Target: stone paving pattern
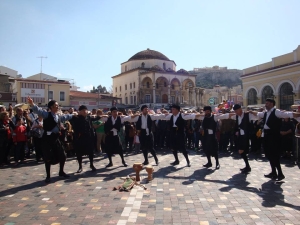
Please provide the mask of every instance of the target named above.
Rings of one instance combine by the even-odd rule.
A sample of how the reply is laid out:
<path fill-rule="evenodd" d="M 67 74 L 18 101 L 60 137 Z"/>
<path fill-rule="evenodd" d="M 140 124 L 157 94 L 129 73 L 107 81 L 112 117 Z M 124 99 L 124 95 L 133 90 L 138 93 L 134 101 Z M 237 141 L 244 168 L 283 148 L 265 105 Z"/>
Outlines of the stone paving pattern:
<path fill-rule="evenodd" d="M 159 166 L 154 166 L 154 180 L 146 184 L 147 191 L 137 186 L 130 192 L 112 191 L 113 187 L 120 185 L 122 182 L 119 178 L 133 173 L 132 165 L 136 162 L 143 162 L 142 154 L 125 156 L 129 167 L 123 167 L 119 156 L 113 157 L 114 167 L 108 169 L 104 168 L 108 161 L 102 157 L 95 158 L 96 173 L 90 172 L 88 159 L 85 159 L 84 172 L 80 174 L 73 174 L 78 168 L 77 161 L 70 157 L 66 163 L 65 171 L 72 175 L 70 179 L 64 180 L 58 177 L 58 165 L 52 166 L 52 179 L 49 185 L 44 184 L 45 174 L 44 164 L 29 162 L 18 167 L 5 167 L 0 170 L 0 225 L 11 225 L 15 224 L 26 225 L 44 224 L 55 225 L 80 224 L 84 225 L 97 224 L 195 224 L 199 225 L 220 224 L 300 224 L 300 197 L 299 193 L 300 185 L 300 169 L 289 161 L 284 161 L 282 165 L 286 179 L 281 183 L 276 183 L 262 176 L 270 172 L 269 163 L 263 158 L 252 155 L 250 162 L 253 171 L 248 175 L 241 174 L 239 170 L 244 164 L 237 154 L 220 153 L 221 170 L 207 169 L 201 166 L 206 163 L 206 157 L 191 151 L 190 158 L 192 166 L 187 168 L 184 158 L 180 153 L 180 165 L 173 167 L 169 163 L 175 160 L 170 152 L 158 152 L 160 162 Z M 144 169 L 141 173 L 143 179 L 147 177 Z M 153 157 L 149 161 L 154 163 Z"/>

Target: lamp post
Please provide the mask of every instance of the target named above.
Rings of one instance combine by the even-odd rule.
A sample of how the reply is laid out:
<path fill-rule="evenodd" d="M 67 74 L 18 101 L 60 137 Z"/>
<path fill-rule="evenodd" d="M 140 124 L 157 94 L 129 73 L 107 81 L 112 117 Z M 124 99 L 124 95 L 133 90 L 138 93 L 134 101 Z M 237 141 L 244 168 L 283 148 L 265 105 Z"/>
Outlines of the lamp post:
<path fill-rule="evenodd" d="M 100 99 L 100 87 L 98 85 L 98 102 L 97 106 L 98 104 L 98 110 L 100 107 L 99 103 Z"/>

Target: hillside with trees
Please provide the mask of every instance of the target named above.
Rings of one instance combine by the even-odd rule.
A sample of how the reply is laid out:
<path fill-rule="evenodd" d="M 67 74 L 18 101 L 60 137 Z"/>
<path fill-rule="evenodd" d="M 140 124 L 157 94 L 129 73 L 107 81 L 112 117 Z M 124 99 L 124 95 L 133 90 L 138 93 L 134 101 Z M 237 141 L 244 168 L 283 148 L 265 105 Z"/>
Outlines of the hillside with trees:
<path fill-rule="evenodd" d="M 196 86 L 199 87 L 210 89 L 217 85 L 231 87 L 239 85 L 242 85 L 242 81 L 241 81 L 240 77 L 242 74 L 242 70 L 232 69 L 207 69 L 203 68 L 196 71 L 195 70 L 191 71 L 189 71 L 189 73 L 197 75 L 196 80 Z"/>

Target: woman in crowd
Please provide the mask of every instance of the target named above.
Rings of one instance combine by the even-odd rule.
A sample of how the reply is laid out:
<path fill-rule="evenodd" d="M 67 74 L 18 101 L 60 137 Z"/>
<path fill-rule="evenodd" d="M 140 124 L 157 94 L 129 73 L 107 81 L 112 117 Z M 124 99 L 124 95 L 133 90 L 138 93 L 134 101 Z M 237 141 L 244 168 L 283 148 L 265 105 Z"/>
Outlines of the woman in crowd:
<path fill-rule="evenodd" d="M 9 113 L 5 111 L 2 111 L 0 114 L 0 166 L 2 166 L 5 164 L 9 164 L 8 156 L 9 154 L 10 149 L 12 145 L 12 132 L 11 132 L 15 127 L 15 126 L 11 120 L 9 118 Z"/>

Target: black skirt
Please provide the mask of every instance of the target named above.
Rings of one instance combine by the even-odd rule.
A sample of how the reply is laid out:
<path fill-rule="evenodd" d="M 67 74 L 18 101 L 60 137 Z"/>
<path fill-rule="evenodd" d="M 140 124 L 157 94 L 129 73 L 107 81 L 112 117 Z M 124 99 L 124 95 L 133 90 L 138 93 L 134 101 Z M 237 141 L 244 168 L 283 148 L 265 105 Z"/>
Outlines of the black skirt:
<path fill-rule="evenodd" d="M 53 134 L 53 133 L 50 135 L 43 135 L 42 139 L 43 153 L 43 158 L 45 162 L 49 162 L 53 165 L 57 164 L 62 161 L 66 161 L 66 157 L 64 149 L 59 139 L 59 134 Z"/>
<path fill-rule="evenodd" d="M 237 150 L 244 150 L 244 153 L 248 154 L 249 152 L 249 137 L 246 135 L 240 135 L 238 136 L 237 137 Z"/>
<path fill-rule="evenodd" d="M 83 136 L 79 137 L 81 138 L 76 138 L 73 143 L 76 155 L 84 156 L 85 155 L 89 155 L 93 154 L 93 150 L 94 146 L 93 144 L 94 142 L 93 137 Z"/>
<path fill-rule="evenodd" d="M 205 154 L 213 156 L 216 156 L 218 153 L 218 142 L 216 138 L 215 134 L 206 134 L 208 135 L 204 135 L 202 139 L 203 151 L 204 149 Z"/>
<path fill-rule="evenodd" d="M 121 145 L 120 137 L 117 135 L 114 136 L 112 132 L 110 132 L 110 133 L 106 135 L 105 140 L 105 150 L 107 154 L 122 154 L 123 152 L 122 143 Z"/>

